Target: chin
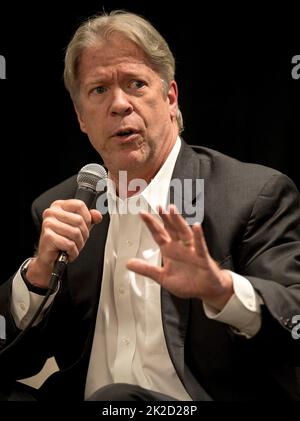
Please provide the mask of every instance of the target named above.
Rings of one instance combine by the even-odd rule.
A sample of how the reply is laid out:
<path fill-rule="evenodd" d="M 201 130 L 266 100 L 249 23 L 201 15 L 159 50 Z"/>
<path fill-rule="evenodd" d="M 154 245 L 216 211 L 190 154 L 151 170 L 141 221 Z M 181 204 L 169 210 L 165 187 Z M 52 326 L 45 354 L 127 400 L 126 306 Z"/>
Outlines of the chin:
<path fill-rule="evenodd" d="M 124 151 L 120 153 L 120 166 L 128 168 L 133 165 L 141 165 L 146 163 L 149 158 L 150 154 L 150 152 L 148 148 L 142 147 L 144 148 L 139 148 L 137 149 Z"/>
<path fill-rule="evenodd" d="M 134 172 L 136 177 L 139 177 L 139 173 L 140 173 L 142 178 L 142 175 L 146 167 L 147 159 L 144 157 L 140 156 L 138 157 L 130 157 L 132 158 L 125 161 L 120 162 L 119 166 L 118 171 L 126 171 L 130 173 Z"/>

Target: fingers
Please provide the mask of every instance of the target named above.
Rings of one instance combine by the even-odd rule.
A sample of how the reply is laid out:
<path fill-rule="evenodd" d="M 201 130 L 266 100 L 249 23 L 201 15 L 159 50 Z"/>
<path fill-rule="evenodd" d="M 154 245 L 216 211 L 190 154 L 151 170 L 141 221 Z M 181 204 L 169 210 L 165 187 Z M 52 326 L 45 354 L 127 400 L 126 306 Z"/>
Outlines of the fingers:
<path fill-rule="evenodd" d="M 72 230 L 72 228 L 78 229 L 81 231 L 82 235 L 85 240 L 89 237 L 89 230 L 87 225 L 85 221 L 81 215 L 76 214 L 69 212 L 64 211 L 66 210 L 55 208 L 49 208 L 44 211 L 43 216 L 44 226 L 49 226 L 54 228 L 61 225 L 63 228 L 66 224 L 69 227 L 70 233 L 76 230 Z M 57 232 L 61 235 L 63 233 Z"/>
<path fill-rule="evenodd" d="M 97 210 L 96 209 L 92 209 L 91 208 L 90 213 L 92 220 L 92 224 L 97 224 L 101 222 L 103 218 L 101 213 Z"/>
<path fill-rule="evenodd" d="M 170 238 L 166 230 L 161 223 L 156 220 L 153 215 L 150 214 L 145 212 L 141 212 L 140 215 L 144 222 L 145 222 L 153 237 L 156 242 L 160 247 L 164 245 L 165 243 L 170 241 Z"/>
<path fill-rule="evenodd" d="M 177 227 L 175 225 L 172 220 L 173 218 L 174 217 L 169 214 L 170 210 L 170 206 L 168 209 L 169 210 L 165 210 L 160 206 L 159 205 L 158 210 L 159 214 L 164 224 L 164 226 L 169 235 L 172 240 L 176 241 L 180 239 Z M 177 209 L 173 211 L 175 213 Z"/>
<path fill-rule="evenodd" d="M 71 199 L 69 200 L 58 200 L 52 203 L 52 204 L 49 209 L 57 209 L 71 213 L 75 215 L 77 214 L 81 216 L 86 224 L 87 225 L 89 226 L 91 224 L 92 220 L 90 212 L 84 202 L 80 200 L 75 199 Z"/>
<path fill-rule="evenodd" d="M 186 247 L 194 247 L 197 254 L 200 258 L 208 257 L 209 253 L 201 225 L 197 223 L 192 227 L 190 227 L 179 213 L 175 205 L 170 205 L 166 212 L 160 205 L 158 208 L 158 212 L 164 224 L 163 228 L 152 215 L 147 213 L 141 213 L 142 218 L 146 223 L 156 242 L 161 246 L 167 242 L 174 241 L 181 241 Z"/>
<path fill-rule="evenodd" d="M 127 263 L 127 269 L 128 269 L 141 275 L 144 276 L 148 277 L 158 282 L 159 283 L 161 283 L 161 277 L 163 270 L 163 268 L 154 266 L 147 262 L 140 259 L 132 258 L 134 259 L 130 259 Z"/>
<path fill-rule="evenodd" d="M 141 212 L 140 214 L 153 236 L 153 237 L 159 246 L 163 245 L 167 242 L 173 241 L 177 241 L 181 240 L 188 245 L 193 245 L 194 239 L 193 232 L 184 219 L 178 212 L 177 208 L 173 205 L 170 205 L 167 211 L 160 206 L 158 208 L 158 212 L 163 222 L 163 226 L 156 220 L 154 216 L 149 213 Z"/>
<path fill-rule="evenodd" d="M 46 209 L 43 214 L 43 220 L 42 233 L 40 238 L 38 254 L 41 260 L 50 264 L 54 262 L 60 250 L 67 252 L 70 261 L 73 261 L 78 255 L 84 246 L 89 236 L 89 230 L 93 224 L 101 221 L 102 217 L 101 213 L 96 210 L 89 211 L 83 202 L 75 199 L 69 200 L 60 200 L 53 202 L 50 208 Z"/>
<path fill-rule="evenodd" d="M 167 211 L 164 211 L 161 206 L 158 209 L 160 215 L 164 223 L 166 229 L 170 236 L 173 240 L 192 241 L 193 239 L 193 234 L 191 229 L 188 225 L 184 219 L 179 213 L 175 205 L 170 205 Z"/>
<path fill-rule="evenodd" d="M 68 255 L 69 261 L 75 260 L 78 256 L 82 248 L 84 243 L 73 240 L 60 235 L 54 232 L 53 230 L 45 229 L 42 233 L 40 240 L 38 257 L 42 261 L 49 264 L 53 264 L 57 257 L 60 250 L 65 251 Z"/>
<path fill-rule="evenodd" d="M 175 205 L 170 205 L 167 210 L 163 210 L 161 206 L 158 207 L 158 211 L 160 216 L 164 223 L 164 226 L 171 239 L 174 241 L 182 241 L 186 246 L 193 245 L 193 234 L 191 229 L 188 225 L 184 219 L 179 213 Z"/>
<path fill-rule="evenodd" d="M 45 210 L 43 216 L 44 219 L 49 216 L 50 217 L 54 217 L 58 220 L 66 223 L 75 227 L 79 227 L 83 233 L 86 240 L 88 237 L 88 231 L 92 226 L 94 224 L 101 222 L 102 218 L 102 214 L 98 210 L 94 209 L 88 210 L 86 206 L 82 201 L 74 199 L 63 201 L 54 201 L 50 208 Z"/>
<path fill-rule="evenodd" d="M 89 231 L 84 223 L 81 222 L 78 226 L 74 226 L 67 223 L 62 222 L 54 217 L 47 217 L 44 219 L 43 228 L 44 232 L 49 232 L 53 231 L 56 234 L 72 241 L 76 244 L 78 249 L 81 250 L 89 236 Z M 65 250 L 64 248 L 60 250 Z"/>
<path fill-rule="evenodd" d="M 195 223 L 192 228 L 194 235 L 194 244 L 196 252 L 197 253 L 199 257 L 204 258 L 208 257 L 209 253 L 205 239 L 202 227 L 199 223 Z"/>

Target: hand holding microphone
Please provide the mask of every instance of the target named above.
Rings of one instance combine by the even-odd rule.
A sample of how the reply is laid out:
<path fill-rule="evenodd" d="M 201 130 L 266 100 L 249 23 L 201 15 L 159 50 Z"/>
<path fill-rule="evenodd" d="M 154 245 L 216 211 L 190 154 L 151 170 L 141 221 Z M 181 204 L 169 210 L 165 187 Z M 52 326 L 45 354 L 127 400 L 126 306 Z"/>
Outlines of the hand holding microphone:
<path fill-rule="evenodd" d="M 97 191 L 97 183 L 107 177 L 106 171 L 101 165 L 95 164 L 88 164 L 79 171 L 77 178 L 78 187 L 74 199 L 64 200 L 58 200 L 52 203 L 50 207 L 43 212 L 43 220 L 37 255 L 30 260 L 26 275 L 27 280 L 33 285 L 42 288 L 55 288 L 58 281 L 62 275 L 67 262 L 75 260 L 84 246 L 89 236 L 89 231 L 94 224 L 99 223 L 102 219 L 101 213 L 95 209 L 90 209 L 94 201 Z"/>
<path fill-rule="evenodd" d="M 62 276 L 69 260 L 74 261 L 84 246 L 89 236 L 89 231 L 94 223 L 98 223 L 102 220 L 102 216 L 100 212 L 94 209 L 90 209 L 96 197 L 97 191 L 97 185 L 100 180 L 103 183 L 107 176 L 106 170 L 101 166 L 97 164 L 88 164 L 81 169 L 77 177 L 77 182 L 78 186 L 74 199 L 66 200 L 57 200 L 47 209 L 43 212 L 43 220 L 41 233 L 37 255 L 29 261 L 26 273 L 26 282 L 32 285 L 46 290 L 46 293 L 42 301 L 24 330 L 0 352 L 1 358 L 20 342 L 34 324 L 40 315 L 51 293 L 55 291 L 58 283 Z"/>

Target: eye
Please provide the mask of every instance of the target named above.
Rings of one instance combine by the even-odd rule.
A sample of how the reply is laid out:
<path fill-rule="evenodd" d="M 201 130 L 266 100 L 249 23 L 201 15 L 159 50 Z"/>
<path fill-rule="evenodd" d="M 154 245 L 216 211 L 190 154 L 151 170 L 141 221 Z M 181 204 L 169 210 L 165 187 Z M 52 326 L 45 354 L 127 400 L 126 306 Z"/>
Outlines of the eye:
<path fill-rule="evenodd" d="M 107 88 L 103 86 L 99 86 L 95 87 L 92 91 L 92 93 L 94 93 L 100 95 L 106 92 Z"/>
<path fill-rule="evenodd" d="M 139 89 L 143 88 L 146 84 L 144 81 L 140 80 L 133 80 L 129 82 L 128 87 L 131 89 Z"/>

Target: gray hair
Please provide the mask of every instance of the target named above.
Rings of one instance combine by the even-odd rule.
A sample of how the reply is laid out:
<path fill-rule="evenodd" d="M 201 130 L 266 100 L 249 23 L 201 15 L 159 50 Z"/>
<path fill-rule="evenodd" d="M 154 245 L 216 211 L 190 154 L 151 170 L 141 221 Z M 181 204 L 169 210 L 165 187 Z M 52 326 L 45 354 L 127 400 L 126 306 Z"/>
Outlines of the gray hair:
<path fill-rule="evenodd" d="M 168 87 L 175 76 L 175 59 L 166 41 L 154 27 L 145 19 L 135 14 L 126 12 L 120 10 L 116 10 L 108 14 L 97 15 L 82 23 L 75 33 L 67 48 L 65 58 L 64 80 L 66 88 L 69 92 L 73 101 L 76 103 L 79 91 L 79 66 L 82 53 L 87 48 L 96 44 L 99 39 L 109 39 L 112 33 L 116 32 L 120 33 L 140 47 L 145 54 L 150 64 L 158 73 L 164 81 L 163 85 L 165 94 L 167 94 Z M 183 121 L 181 112 L 178 107 L 177 118 L 179 133 L 183 131 Z"/>

